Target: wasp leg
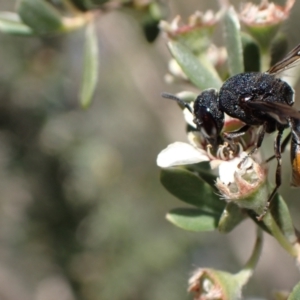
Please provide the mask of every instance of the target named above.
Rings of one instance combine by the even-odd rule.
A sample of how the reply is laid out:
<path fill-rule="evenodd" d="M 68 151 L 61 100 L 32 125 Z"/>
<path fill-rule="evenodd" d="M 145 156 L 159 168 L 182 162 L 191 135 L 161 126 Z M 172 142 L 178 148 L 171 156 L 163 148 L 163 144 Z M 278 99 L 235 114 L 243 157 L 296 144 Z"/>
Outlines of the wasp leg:
<path fill-rule="evenodd" d="M 275 176 L 275 187 L 272 192 L 268 199 L 267 203 L 262 214 L 261 215 L 257 217 L 257 220 L 261 221 L 267 212 L 274 197 L 278 189 L 281 185 L 281 140 L 283 132 L 283 129 L 278 129 L 278 133 L 275 140 L 274 144 L 274 148 L 275 156 L 277 160 L 277 164 Z"/>
<path fill-rule="evenodd" d="M 243 160 L 247 159 L 247 157 L 248 157 L 255 153 L 254 152 L 261 147 L 266 131 L 267 127 L 267 123 L 264 123 L 259 133 L 258 138 L 256 144 L 250 151 L 248 154 Z"/>
<path fill-rule="evenodd" d="M 285 138 L 282 143 L 281 146 L 281 152 L 282 154 L 285 150 L 290 141 L 292 133 L 290 132 Z M 265 163 L 267 163 L 274 159 L 277 156 L 273 155 L 270 157 L 266 160 L 265 159 Z"/>
<path fill-rule="evenodd" d="M 239 129 L 235 131 L 229 132 L 225 132 L 223 133 L 224 137 L 228 139 L 232 139 L 238 137 L 239 137 L 245 134 L 251 126 L 249 125 L 245 125 Z"/>
<path fill-rule="evenodd" d="M 233 139 L 241 136 L 245 134 L 251 126 L 249 125 L 245 125 L 239 129 L 235 131 L 229 132 L 224 132 L 223 134 L 224 140 L 226 140 L 230 146 L 230 148 L 234 151 L 236 151 L 236 145 L 233 141 Z"/>
<path fill-rule="evenodd" d="M 254 154 L 254 152 L 261 147 L 265 134 L 266 133 L 267 123 L 264 123 L 261 130 L 260 131 L 258 135 L 257 141 L 256 144 L 250 151 L 241 161 L 238 165 L 239 168 L 243 165 L 248 158 Z"/>

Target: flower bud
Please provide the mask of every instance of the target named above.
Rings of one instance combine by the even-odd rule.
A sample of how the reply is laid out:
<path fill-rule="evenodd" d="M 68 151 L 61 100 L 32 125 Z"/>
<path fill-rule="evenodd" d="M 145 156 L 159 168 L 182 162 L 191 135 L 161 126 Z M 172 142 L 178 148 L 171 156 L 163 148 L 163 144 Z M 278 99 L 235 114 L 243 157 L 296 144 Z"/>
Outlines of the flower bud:
<path fill-rule="evenodd" d="M 272 41 L 277 33 L 280 26 L 289 16 L 290 11 L 294 4 L 296 0 L 287 0 L 285 6 L 276 5 L 272 2 L 268 2 L 268 0 L 262 0 L 261 5 L 256 5 L 250 2 L 244 4 L 239 14 L 239 18 L 248 30 L 251 35 L 255 38 L 263 49 L 268 49 Z"/>
<path fill-rule="evenodd" d="M 235 170 L 234 173 L 234 180 L 228 179 L 228 166 L 220 165 L 219 170 L 220 177 L 217 179 L 216 186 L 221 193 L 221 196 L 228 202 L 233 202 L 239 206 L 239 207 L 254 210 L 258 215 L 262 214 L 266 205 L 269 194 L 267 183 L 267 173 L 266 166 L 259 164 L 251 157 L 246 157 L 247 153 L 243 152 L 242 155 L 238 158 L 229 162 Z M 224 168 L 224 171 L 221 169 Z"/>

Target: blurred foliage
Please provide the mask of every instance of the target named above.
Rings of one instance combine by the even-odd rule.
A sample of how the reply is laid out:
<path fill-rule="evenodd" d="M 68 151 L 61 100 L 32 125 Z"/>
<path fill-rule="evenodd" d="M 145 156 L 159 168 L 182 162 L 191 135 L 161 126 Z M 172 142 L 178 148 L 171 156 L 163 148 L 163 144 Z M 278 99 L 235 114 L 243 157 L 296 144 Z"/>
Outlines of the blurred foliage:
<path fill-rule="evenodd" d="M 131 29 L 135 26 L 128 18 L 117 13 L 99 22 L 97 29 L 101 38 L 101 70 L 94 104 L 86 113 L 79 108 L 77 97 L 83 53 L 83 35 L 81 31 L 64 36 L 29 38 L 1 35 L 0 106 L 0 190 L 0 220 L 0 299 L 159 299 L 163 298 L 182 299 L 186 294 L 186 275 L 190 269 L 189 257 L 198 241 L 176 230 L 164 220 L 164 214 L 168 209 L 172 200 L 160 187 L 155 158 L 165 138 L 161 128 L 159 92 L 162 88 L 159 82 L 163 75 L 163 67 L 159 73 L 154 69 L 149 73 L 156 76 L 156 92 L 149 86 L 150 75 L 142 78 L 136 75 L 152 64 L 154 49 L 149 51 L 141 36 L 130 40 L 137 32 Z M 12 9 L 9 2 L 3 2 L 3 9 Z M 135 67 L 130 72 L 128 61 Z M 155 60 L 162 61 L 162 56 L 157 55 Z M 153 107 L 152 99 L 158 99 Z"/>
<path fill-rule="evenodd" d="M 155 0 L 146 1 L 140 0 L 115 0 L 108 1 L 78 0 L 59 0 L 55 1 L 39 0 L 19 0 L 16 4 L 16 11 L 0 11 L 0 31 L 7 34 L 25 36 L 38 36 L 43 37 L 48 36 L 62 35 L 77 30 L 81 28 L 85 28 L 85 58 L 82 63 L 82 81 L 79 93 L 80 102 L 83 108 L 89 107 L 93 98 L 98 78 L 99 59 L 97 34 L 95 30 L 94 25 L 99 15 L 103 15 L 118 10 L 130 16 L 140 24 L 146 39 L 149 43 L 154 42 L 159 33 L 158 25 L 161 19 L 166 15 L 165 3 Z"/>

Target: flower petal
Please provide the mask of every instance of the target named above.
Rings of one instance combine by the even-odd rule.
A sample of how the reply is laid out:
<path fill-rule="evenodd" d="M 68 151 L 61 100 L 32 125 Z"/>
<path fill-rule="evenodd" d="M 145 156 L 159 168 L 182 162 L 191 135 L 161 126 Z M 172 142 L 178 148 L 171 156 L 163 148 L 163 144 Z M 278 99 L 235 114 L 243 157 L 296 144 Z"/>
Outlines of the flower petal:
<path fill-rule="evenodd" d="M 237 157 L 229 161 L 223 161 L 219 166 L 219 177 L 222 182 L 227 185 L 230 183 L 234 182 L 234 174 L 237 170 L 237 165 L 240 163 L 241 159 L 242 158 Z"/>
<path fill-rule="evenodd" d="M 244 163 L 242 164 L 241 168 L 238 168 L 238 164 L 248 155 L 246 152 L 242 152 L 239 156 L 240 157 L 235 157 L 234 159 L 227 161 L 222 161 L 220 165 L 219 166 L 219 177 L 222 182 L 226 185 L 230 184 L 228 183 L 233 183 L 235 180 L 234 174 L 237 173 L 241 173 L 239 174 L 245 173 L 246 170 L 252 166 L 253 162 L 252 158 L 248 157 Z"/>
<path fill-rule="evenodd" d="M 186 108 L 184 108 L 183 111 L 184 118 L 185 120 L 191 127 L 196 128 L 196 125 L 193 120 L 194 120 L 194 115 Z M 193 102 L 192 103 L 191 101 L 190 106 L 193 107 Z"/>
<path fill-rule="evenodd" d="M 160 152 L 157 158 L 157 165 L 160 167 L 165 168 L 173 166 L 191 164 L 198 163 L 204 161 L 208 161 L 209 159 L 205 151 L 201 149 L 198 149 L 186 143 L 178 142 L 169 145 L 167 148 Z"/>
<path fill-rule="evenodd" d="M 204 151 L 202 144 L 203 137 L 199 131 L 190 131 L 192 132 L 188 132 L 187 137 L 188 140 L 191 145 L 196 148 L 203 149 Z M 207 152 L 206 150 L 205 152 Z"/>

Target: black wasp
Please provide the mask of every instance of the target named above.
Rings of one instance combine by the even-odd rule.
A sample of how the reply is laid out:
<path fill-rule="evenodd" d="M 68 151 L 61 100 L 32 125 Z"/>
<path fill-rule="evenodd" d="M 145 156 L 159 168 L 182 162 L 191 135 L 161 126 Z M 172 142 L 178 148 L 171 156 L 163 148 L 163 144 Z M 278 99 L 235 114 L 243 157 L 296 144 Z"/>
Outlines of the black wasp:
<path fill-rule="evenodd" d="M 284 81 L 276 77 L 276 75 L 294 66 L 300 58 L 300 45 L 297 45 L 285 58 L 263 73 L 257 72 L 237 74 L 231 77 L 224 82 L 219 92 L 213 89 L 209 89 L 202 92 L 195 100 L 193 109 L 185 102 L 175 96 L 165 93 L 161 96 L 172 99 L 183 105 L 194 114 L 194 122 L 197 128 L 202 134 L 208 143 L 215 147 L 223 143 L 223 138 L 231 139 L 238 137 L 244 134 L 253 126 L 261 126 L 254 148 L 248 154 L 249 157 L 260 147 L 266 133 L 278 132 L 274 143 L 274 156 L 277 160 L 277 165 L 275 179 L 276 185 L 269 197 L 265 211 L 259 218 L 260 219 L 264 216 L 269 206 L 281 183 L 281 153 L 288 142 L 290 137 L 292 137 L 291 148 L 291 157 L 293 173 L 292 186 L 300 186 L 300 112 L 293 108 L 294 100 L 294 92 L 290 85 Z M 224 113 L 234 118 L 241 120 L 245 125 L 236 131 L 223 133 L 223 136 L 220 135 L 224 124 Z M 283 132 L 287 127 L 291 127 L 291 132 L 285 141 L 281 145 L 281 140 Z"/>

